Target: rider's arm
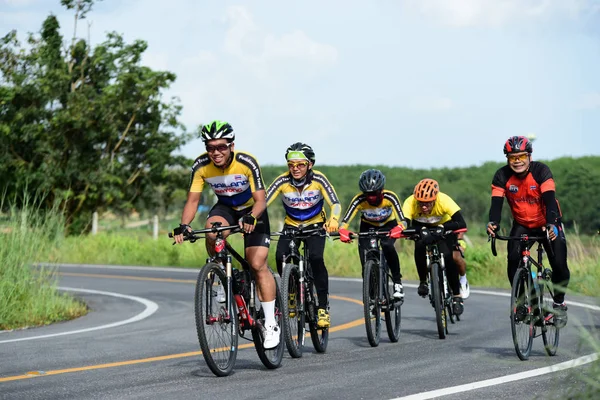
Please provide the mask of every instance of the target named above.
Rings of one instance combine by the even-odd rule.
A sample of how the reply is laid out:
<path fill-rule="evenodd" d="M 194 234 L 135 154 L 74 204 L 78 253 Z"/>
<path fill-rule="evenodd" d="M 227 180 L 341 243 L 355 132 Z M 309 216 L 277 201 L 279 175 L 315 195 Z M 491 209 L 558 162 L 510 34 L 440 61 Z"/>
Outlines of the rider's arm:
<path fill-rule="evenodd" d="M 260 217 L 265 210 L 267 206 L 266 197 L 266 193 L 264 189 L 263 190 L 259 190 L 252 193 L 252 196 L 254 200 L 254 204 L 253 204 L 251 213 L 256 219 L 260 218 Z"/>
<path fill-rule="evenodd" d="M 201 196 L 201 192 L 188 192 L 187 200 L 184 206 L 181 219 L 181 224 L 189 225 L 193 220 L 196 214 Z"/>
<path fill-rule="evenodd" d="M 466 228 L 466 223 L 460 211 L 456 211 L 451 217 L 451 220 L 444 223 L 443 226 L 445 231 L 454 230 L 456 230 Z"/>
<path fill-rule="evenodd" d="M 552 191 L 547 191 L 542 193 L 542 197 L 546 210 L 546 223 L 555 225 L 558 223 L 557 221 L 560 216 L 555 196 L 555 191 L 551 190 Z"/>
<path fill-rule="evenodd" d="M 353 219 L 358 211 L 359 211 L 359 207 L 364 198 L 364 194 L 360 193 L 353 198 L 347 210 L 342 219 L 340 227 L 342 229 L 348 229 L 350 223 Z"/>
<path fill-rule="evenodd" d="M 535 162 L 531 169 L 532 177 L 538 182 L 546 212 L 545 218 L 546 220 L 546 224 L 551 224 L 555 225 L 560 215 L 555 195 L 556 186 L 550 169 L 546 164 Z"/>
<path fill-rule="evenodd" d="M 275 200 L 281 191 L 284 184 L 289 181 L 288 174 L 289 173 L 285 173 L 278 176 L 270 185 L 266 191 L 266 196 L 267 208 L 271 204 L 273 200 Z"/>
<path fill-rule="evenodd" d="M 395 218 L 398 223 L 403 223 L 404 227 L 408 226 L 407 225 L 406 219 L 404 215 L 400 201 L 397 195 L 393 192 L 389 191 L 384 191 L 384 198 L 387 198 L 391 202 L 392 206 L 393 213 Z"/>
<path fill-rule="evenodd" d="M 493 178 L 491 187 L 492 191 L 491 196 L 491 203 L 489 213 L 488 221 L 496 223 L 498 225 L 500 223 L 504 197 L 505 197 L 505 186 L 508 180 L 508 177 L 506 173 L 506 168 L 502 167 L 495 174 Z"/>
<path fill-rule="evenodd" d="M 330 218 L 339 221 L 341 213 L 341 205 L 338 197 L 333 186 L 328 180 L 322 173 L 317 172 L 313 174 L 313 179 L 318 182 L 322 186 L 322 191 L 325 195 L 325 199 L 329 205 L 331 209 L 331 213 Z"/>

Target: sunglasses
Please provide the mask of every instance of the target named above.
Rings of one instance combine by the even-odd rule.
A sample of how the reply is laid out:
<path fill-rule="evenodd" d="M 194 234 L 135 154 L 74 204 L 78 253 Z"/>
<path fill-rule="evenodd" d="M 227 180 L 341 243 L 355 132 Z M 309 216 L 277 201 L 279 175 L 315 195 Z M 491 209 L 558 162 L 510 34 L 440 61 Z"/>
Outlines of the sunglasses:
<path fill-rule="evenodd" d="M 513 162 L 520 161 L 524 161 L 528 159 L 529 155 L 530 154 L 524 153 L 526 154 L 514 155 L 513 154 L 507 155 L 507 157 L 508 161 Z"/>
<path fill-rule="evenodd" d="M 434 205 L 435 201 L 425 202 L 417 201 L 418 206 L 421 207 L 430 207 Z"/>
<path fill-rule="evenodd" d="M 288 162 L 287 164 L 289 169 L 300 168 L 305 168 L 308 166 L 308 162 Z"/>
<path fill-rule="evenodd" d="M 209 153 L 213 153 L 216 151 L 218 151 L 222 153 L 228 150 L 230 147 L 232 143 L 229 143 L 225 144 L 221 144 L 214 146 L 210 145 L 206 145 L 206 151 Z"/>

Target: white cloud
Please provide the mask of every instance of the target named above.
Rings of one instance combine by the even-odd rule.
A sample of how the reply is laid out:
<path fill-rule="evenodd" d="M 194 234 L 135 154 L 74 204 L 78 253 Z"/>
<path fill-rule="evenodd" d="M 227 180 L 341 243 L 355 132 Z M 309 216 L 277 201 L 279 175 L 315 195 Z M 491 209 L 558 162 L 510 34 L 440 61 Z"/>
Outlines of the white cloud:
<path fill-rule="evenodd" d="M 451 109 L 456 108 L 454 102 L 449 98 L 437 95 L 432 96 L 420 96 L 412 99 L 409 104 L 409 109 L 413 111 L 422 112 L 440 112 L 447 111 Z"/>
<path fill-rule="evenodd" d="M 536 19 L 560 17 L 577 18 L 587 13 L 597 12 L 600 2 L 596 0 L 409 0 L 407 4 L 408 8 L 438 20 L 445 24 L 456 27 L 479 26 L 499 26 L 518 21 L 525 21 Z"/>
<path fill-rule="evenodd" d="M 600 92 L 591 92 L 593 93 L 588 93 L 582 96 L 579 100 L 577 106 L 578 109 L 584 109 L 588 110 L 595 109 L 600 109 Z"/>

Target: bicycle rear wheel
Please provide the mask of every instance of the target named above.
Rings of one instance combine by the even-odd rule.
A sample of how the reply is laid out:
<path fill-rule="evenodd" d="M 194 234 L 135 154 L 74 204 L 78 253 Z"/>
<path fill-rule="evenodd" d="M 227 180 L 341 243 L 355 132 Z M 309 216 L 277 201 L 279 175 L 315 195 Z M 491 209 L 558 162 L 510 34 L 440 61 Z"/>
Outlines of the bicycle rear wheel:
<path fill-rule="evenodd" d="M 430 265 L 431 273 L 431 285 L 432 299 L 434 306 L 436 317 L 436 322 L 439 338 L 444 339 L 446 338 L 447 324 L 447 319 L 443 296 L 443 284 L 442 277 L 440 273 L 440 266 L 437 262 Z"/>
<path fill-rule="evenodd" d="M 385 276 L 388 302 L 384 313 L 387 331 L 388 336 L 391 342 L 395 342 L 399 341 L 401 321 L 401 307 L 402 301 L 396 299 L 389 294 L 394 292 L 393 281 L 387 273 Z"/>
<path fill-rule="evenodd" d="M 280 340 L 279 344 L 274 349 L 265 349 L 263 344 L 264 338 L 263 332 L 264 322 L 264 312 L 262 307 L 254 313 L 256 318 L 256 324 L 251 330 L 256 351 L 262 363 L 269 369 L 275 369 L 279 367 L 282 361 L 285 343 L 284 340 Z M 279 332 L 282 333 L 282 309 L 283 311 L 279 280 L 274 274 L 276 288 L 275 309 L 275 318 L 279 328 Z M 256 299 L 258 297 L 255 292 Z"/>
<path fill-rule="evenodd" d="M 226 303 L 219 303 L 217 296 L 217 286 L 222 284 L 228 298 L 226 273 L 219 264 L 209 263 L 202 268 L 198 277 L 195 290 L 195 319 L 198 337 L 203 356 L 208 366 L 216 376 L 226 376 L 230 374 L 234 366 L 238 348 L 238 328 L 237 309 L 232 299 L 231 314 L 227 312 Z"/>
<path fill-rule="evenodd" d="M 511 316 L 510 314 L 512 336 L 515 349 L 518 356 L 521 360 L 527 360 L 530 354 L 535 333 L 534 320 L 532 312 L 532 294 L 531 277 L 526 268 L 519 267 L 516 272 L 513 280 L 511 292 Z"/>
<path fill-rule="evenodd" d="M 305 331 L 305 314 L 303 305 L 300 304 L 301 298 L 300 294 L 301 290 L 300 273 L 298 266 L 294 264 L 287 264 L 283 266 L 282 288 L 281 286 L 282 300 L 282 317 L 284 338 L 289 353 L 291 357 L 296 358 L 302 357 Z"/>
<path fill-rule="evenodd" d="M 372 347 L 377 347 L 380 341 L 381 325 L 381 306 L 379 302 L 379 262 L 372 260 L 367 260 L 364 267 L 363 290 L 363 300 L 364 314 L 367 337 L 369 342 Z"/>
<path fill-rule="evenodd" d="M 308 312 L 310 316 L 309 321 L 309 327 L 311 340 L 316 351 L 323 354 L 327 349 L 329 332 L 329 328 L 319 328 L 317 325 L 317 299 L 318 299 L 316 287 L 312 281 L 308 283 L 309 290 L 307 290 L 305 301 L 308 308 Z"/>
<path fill-rule="evenodd" d="M 560 329 L 554 325 L 553 294 L 549 286 L 543 285 L 539 288 L 542 292 L 542 308 L 544 319 L 544 324 L 542 327 L 542 337 L 546 352 L 550 356 L 555 356 L 559 345 L 559 337 Z"/>

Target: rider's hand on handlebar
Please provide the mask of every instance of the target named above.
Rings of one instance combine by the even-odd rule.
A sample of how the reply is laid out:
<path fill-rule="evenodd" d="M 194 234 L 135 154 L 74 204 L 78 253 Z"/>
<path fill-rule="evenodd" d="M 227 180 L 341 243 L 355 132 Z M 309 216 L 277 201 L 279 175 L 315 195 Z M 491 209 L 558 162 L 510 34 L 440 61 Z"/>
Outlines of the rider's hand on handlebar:
<path fill-rule="evenodd" d="M 553 224 L 547 224 L 546 227 L 542 227 L 542 231 L 543 230 L 548 232 L 548 238 L 552 241 L 553 241 L 557 238 L 558 234 L 558 228 Z"/>
<path fill-rule="evenodd" d="M 493 237 L 495 236 L 495 233 L 498 229 L 498 224 L 495 222 L 491 221 L 489 222 L 488 223 L 486 228 L 488 235 L 489 235 Z"/>
<path fill-rule="evenodd" d="M 352 232 L 342 228 L 343 229 L 339 229 L 338 232 L 340 236 L 340 240 L 345 243 L 349 243 L 352 241 L 351 236 Z"/>
<path fill-rule="evenodd" d="M 339 227 L 339 223 L 337 219 L 333 218 L 330 218 L 324 226 L 325 230 L 326 228 L 327 233 L 332 233 L 337 232 Z"/>
<path fill-rule="evenodd" d="M 255 217 L 250 213 L 249 213 L 240 218 L 239 223 L 240 228 L 244 233 L 248 234 L 254 231 L 257 221 L 256 217 Z"/>
<path fill-rule="evenodd" d="M 180 244 L 183 243 L 184 239 L 184 235 L 187 236 L 192 230 L 192 228 L 187 224 L 180 224 L 179 227 L 175 228 L 173 231 L 173 237 L 175 241 L 176 244 Z"/>
<path fill-rule="evenodd" d="M 394 227 L 393 227 L 388 234 L 389 237 L 395 239 L 399 239 L 404 229 L 402 225 L 398 225 Z"/>

